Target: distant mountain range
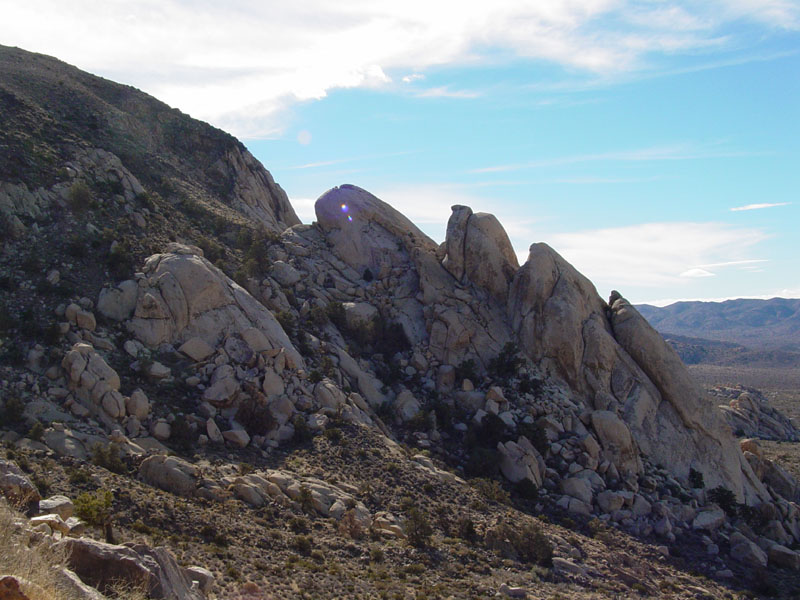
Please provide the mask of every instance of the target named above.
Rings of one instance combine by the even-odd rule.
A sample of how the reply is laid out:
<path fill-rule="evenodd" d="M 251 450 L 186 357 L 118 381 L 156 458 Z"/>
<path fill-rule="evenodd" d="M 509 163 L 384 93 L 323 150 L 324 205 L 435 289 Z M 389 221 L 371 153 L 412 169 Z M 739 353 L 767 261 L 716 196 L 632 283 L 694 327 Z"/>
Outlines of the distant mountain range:
<path fill-rule="evenodd" d="M 703 363 L 784 366 L 800 366 L 800 299 L 773 298 L 768 300 L 741 299 L 718 302 L 685 301 L 662 307 L 643 304 L 636 306 L 642 315 L 677 349 L 684 361 L 690 364 Z"/>

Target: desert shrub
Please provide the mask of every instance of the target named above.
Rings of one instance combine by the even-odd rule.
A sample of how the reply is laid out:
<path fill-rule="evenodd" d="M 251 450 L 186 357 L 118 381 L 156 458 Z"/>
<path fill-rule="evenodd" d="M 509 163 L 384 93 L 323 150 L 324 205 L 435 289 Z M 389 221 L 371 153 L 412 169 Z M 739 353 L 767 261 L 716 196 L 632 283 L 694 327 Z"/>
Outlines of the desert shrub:
<path fill-rule="evenodd" d="M 88 470 L 81 468 L 72 467 L 67 469 L 67 474 L 69 483 L 73 485 L 77 485 L 86 484 L 91 481 L 91 474 Z"/>
<path fill-rule="evenodd" d="M 488 370 L 491 375 L 499 379 L 507 379 L 515 376 L 525 362 L 517 356 L 519 349 L 517 345 L 512 342 L 507 342 L 504 346 L 498 356 L 490 360 L 488 366 Z"/>
<path fill-rule="evenodd" d="M 553 546 L 542 531 L 540 527 L 535 524 L 527 522 L 517 522 L 512 525 L 502 522 L 488 530 L 485 537 L 486 546 L 499 552 L 506 557 L 546 567 L 552 567 Z"/>
<path fill-rule="evenodd" d="M 243 396 L 240 401 L 236 416 L 238 422 L 243 424 L 249 435 L 265 435 L 275 427 L 277 423 L 269 408 L 266 403 L 262 403 L 256 398 Z"/>
<path fill-rule="evenodd" d="M 494 414 L 485 414 L 479 425 L 472 425 L 467 433 L 465 441 L 468 447 L 479 446 L 489 448 L 496 448 L 498 442 L 503 440 L 507 427 L 504 421 L 498 416 Z"/>
<path fill-rule="evenodd" d="M 458 537 L 472 543 L 478 540 L 478 534 L 473 519 L 468 516 L 460 516 L 455 523 L 455 533 Z"/>
<path fill-rule="evenodd" d="M 25 405 L 19 397 L 15 396 L 10 396 L 6 398 L 2 413 L 2 417 L 1 421 L 5 423 L 9 423 L 13 424 L 18 423 L 22 420 L 25 407 Z"/>
<path fill-rule="evenodd" d="M 314 510 L 314 504 L 312 492 L 310 488 L 305 485 L 300 485 L 297 501 L 303 511 L 307 513 L 312 513 Z"/>
<path fill-rule="evenodd" d="M 522 422 L 518 426 L 517 430 L 519 434 L 527 438 L 535 449 L 544 457 L 549 450 L 550 444 L 545 432 L 543 425 L 540 423 L 526 423 Z"/>
<path fill-rule="evenodd" d="M 472 449 L 468 458 L 465 468 L 466 474 L 472 477 L 493 477 L 497 475 L 499 467 L 499 457 L 496 449 L 489 448 L 477 447 Z"/>
<path fill-rule="evenodd" d="M 702 473 L 690 467 L 689 476 L 689 482 L 692 488 L 703 488 L 705 487 L 703 475 Z"/>
<path fill-rule="evenodd" d="M 544 383 L 541 379 L 532 377 L 528 373 L 523 373 L 519 378 L 519 382 L 517 388 L 518 392 L 522 394 L 532 394 L 537 397 L 541 395 L 544 387 Z"/>
<path fill-rule="evenodd" d="M 319 306 L 315 306 L 309 310 L 308 318 L 312 323 L 318 327 L 322 327 L 329 322 L 329 318 L 325 308 Z"/>
<path fill-rule="evenodd" d="M 251 276 L 265 275 L 270 264 L 268 256 L 268 250 L 270 246 L 278 240 L 277 234 L 264 230 L 260 230 L 252 234 L 250 244 L 245 253 L 245 261 Z"/>
<path fill-rule="evenodd" d="M 369 557 L 371 562 L 380 563 L 384 561 L 385 557 L 385 553 L 380 547 L 374 547 L 370 549 Z"/>
<path fill-rule="evenodd" d="M 305 418 L 302 414 L 295 416 L 292 422 L 294 430 L 293 439 L 294 442 L 300 444 L 305 443 L 312 439 L 314 435 Z"/>
<path fill-rule="evenodd" d="M 281 311 L 274 315 L 281 326 L 288 336 L 294 337 L 295 331 L 297 324 L 296 320 L 294 316 L 291 312 L 287 311 Z"/>
<path fill-rule="evenodd" d="M 84 258 L 88 256 L 88 251 L 89 249 L 87 245 L 85 236 L 78 234 L 72 234 L 67 242 L 66 250 L 69 255 L 78 258 Z"/>
<path fill-rule="evenodd" d="M 732 518 L 737 515 L 737 506 L 735 494 L 730 490 L 722 486 L 718 486 L 708 491 L 708 500 L 719 505 L 728 516 Z"/>
<path fill-rule="evenodd" d="M 433 529 L 428 520 L 427 516 L 418 507 L 412 507 L 407 511 L 404 524 L 408 542 L 415 547 L 425 547 L 429 542 L 430 538 L 433 533 Z"/>
<path fill-rule="evenodd" d="M 465 379 L 468 379 L 473 382 L 478 382 L 478 377 L 477 366 L 474 359 L 463 360 L 459 365 L 456 366 L 455 373 L 455 379 L 459 383 Z"/>
<path fill-rule="evenodd" d="M 364 271 L 362 277 L 363 280 L 367 282 L 371 282 L 374 278 L 374 276 L 371 270 L 367 267 Z"/>
<path fill-rule="evenodd" d="M 178 415 L 171 424 L 170 441 L 184 451 L 188 451 L 193 447 L 199 436 L 198 431 L 190 426 L 189 422 L 184 415 Z"/>
<path fill-rule="evenodd" d="M 323 380 L 323 376 L 319 371 L 315 369 L 310 372 L 308 377 L 308 381 L 313 384 L 315 384 Z"/>
<path fill-rule="evenodd" d="M 343 436 L 342 431 L 338 428 L 334 427 L 330 427 L 325 429 L 323 433 L 324 437 L 332 443 L 337 444 L 341 442 Z"/>
<path fill-rule="evenodd" d="M 86 492 L 79 495 L 74 501 L 75 514 L 90 525 L 101 526 L 105 524 L 110 520 L 113 495 L 111 491 L 107 490 L 98 490 L 96 493 L 90 493 Z"/>
<path fill-rule="evenodd" d="M 296 535 L 291 542 L 291 546 L 295 549 L 300 553 L 304 555 L 310 555 L 312 547 L 312 542 L 310 537 L 305 535 Z"/>
<path fill-rule="evenodd" d="M 119 447 L 115 444 L 111 444 L 105 445 L 99 442 L 92 446 L 91 453 L 91 462 L 97 466 L 101 467 L 118 474 L 125 474 L 128 470 L 126 464 L 122 461 Z"/>
<path fill-rule="evenodd" d="M 93 201 L 92 192 L 85 182 L 75 182 L 69 189 L 67 193 L 67 201 L 70 208 L 73 212 L 83 212 L 89 208 Z"/>
<path fill-rule="evenodd" d="M 495 480 L 483 478 L 475 478 L 470 481 L 470 485 L 480 493 L 481 493 L 483 497 L 490 501 L 502 504 L 507 504 L 511 501 L 508 492 Z"/>
<path fill-rule="evenodd" d="M 214 263 L 225 256 L 225 250 L 223 246 L 214 240 L 201 235 L 201 237 L 196 242 L 198 247 L 203 250 L 204 257 L 211 262 Z"/>
<path fill-rule="evenodd" d="M 351 509 L 344 514 L 338 525 L 339 532 L 350 537 L 350 538 L 358 540 L 363 538 L 365 533 L 363 528 L 356 518 L 355 511 Z"/>
<path fill-rule="evenodd" d="M 298 533 L 305 532 L 309 530 L 309 524 L 308 520 L 304 517 L 293 517 L 288 521 L 288 525 L 291 531 Z"/>
<path fill-rule="evenodd" d="M 518 495 L 527 500 L 536 500 L 538 497 L 538 487 L 530 479 L 524 478 L 515 485 L 515 490 Z"/>
<path fill-rule="evenodd" d="M 27 435 L 28 438 L 35 441 L 41 441 L 44 433 L 44 427 L 41 422 L 37 421 L 30 429 Z"/>
<path fill-rule="evenodd" d="M 329 320 L 341 331 L 346 330 L 346 318 L 344 306 L 341 302 L 335 301 L 331 301 L 327 306 L 325 310 Z"/>
<path fill-rule="evenodd" d="M 135 266 L 135 260 L 130 248 L 125 241 L 116 244 L 109 253 L 107 260 L 107 264 L 110 274 L 118 279 L 123 279 L 129 277 L 133 271 Z"/>

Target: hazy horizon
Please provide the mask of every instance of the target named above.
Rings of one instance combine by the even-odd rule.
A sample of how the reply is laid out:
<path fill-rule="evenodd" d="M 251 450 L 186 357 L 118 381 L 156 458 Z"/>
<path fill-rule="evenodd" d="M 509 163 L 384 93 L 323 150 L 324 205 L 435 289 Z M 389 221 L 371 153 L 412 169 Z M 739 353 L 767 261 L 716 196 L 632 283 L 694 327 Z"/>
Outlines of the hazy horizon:
<path fill-rule="evenodd" d="M 330 188 L 347 182 L 363 187 L 401 211 L 437 242 L 442 242 L 452 203 L 495 214 L 506 228 L 522 263 L 532 242 L 547 242 L 593 281 L 602 297 L 614 288 L 636 303 L 759 297 L 800 297 L 798 169 L 800 162 L 800 4 L 787 0 L 715 0 L 707 3 L 592 0 L 480 3 L 308 2 L 301 6 L 271 5 L 242 0 L 221 5 L 173 0 L 112 3 L 85 0 L 67 5 L 45 0 L 7 6 L 0 28 L 1 42 L 53 56 L 96 74 L 136 86 L 179 109 L 238 135 L 285 189 L 304 223 L 313 220 L 313 200 Z"/>

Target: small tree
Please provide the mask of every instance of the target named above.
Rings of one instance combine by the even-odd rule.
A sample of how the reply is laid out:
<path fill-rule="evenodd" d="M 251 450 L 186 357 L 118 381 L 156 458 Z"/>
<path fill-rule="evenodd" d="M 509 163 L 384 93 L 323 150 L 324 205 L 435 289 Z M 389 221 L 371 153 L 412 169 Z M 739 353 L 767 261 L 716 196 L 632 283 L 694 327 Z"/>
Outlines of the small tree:
<path fill-rule="evenodd" d="M 433 529 L 424 513 L 416 507 L 412 507 L 406 512 L 405 529 L 407 537 L 409 543 L 416 547 L 426 547 L 433 532 Z"/>

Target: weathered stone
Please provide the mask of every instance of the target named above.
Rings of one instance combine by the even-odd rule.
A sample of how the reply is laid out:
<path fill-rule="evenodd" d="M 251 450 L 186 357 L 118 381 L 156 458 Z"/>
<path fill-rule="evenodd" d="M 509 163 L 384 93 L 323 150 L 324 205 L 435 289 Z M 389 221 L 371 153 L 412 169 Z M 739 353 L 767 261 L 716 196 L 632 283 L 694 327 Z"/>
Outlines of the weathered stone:
<path fill-rule="evenodd" d="M 725 512 L 720 508 L 713 508 L 699 512 L 693 521 L 692 525 L 693 529 L 700 529 L 710 531 L 714 531 L 723 525 L 725 521 Z"/>
<path fill-rule="evenodd" d="M 40 499 L 40 495 L 37 489 L 19 467 L 13 462 L 0 459 L 0 492 L 9 502 L 13 506 L 28 508 L 37 506 Z"/>
<path fill-rule="evenodd" d="M 246 447 L 250 442 L 250 437 L 247 432 L 242 429 L 235 429 L 222 432 L 224 439 L 241 448 Z"/>
<path fill-rule="evenodd" d="M 114 288 L 103 288 L 100 292 L 97 304 L 97 308 L 101 315 L 107 318 L 117 321 L 123 321 L 128 319 L 132 314 L 136 305 L 138 286 L 136 282 L 132 280 L 126 280 L 119 284 Z"/>
<path fill-rule="evenodd" d="M 214 353 L 214 349 L 200 337 L 195 336 L 189 339 L 180 346 L 178 350 L 196 362 L 202 362 Z"/>
<path fill-rule="evenodd" d="M 126 401 L 126 409 L 128 414 L 135 417 L 141 421 L 148 417 L 150 410 L 150 404 L 149 400 L 145 394 L 141 389 L 138 388 L 132 392 L 130 396 Z"/>
<path fill-rule="evenodd" d="M 730 540 L 731 546 L 731 558 L 752 567 L 766 567 L 768 560 L 767 554 L 756 544 L 748 539 L 739 532 L 734 532 L 731 536 Z"/>
<path fill-rule="evenodd" d="M 61 495 L 55 495 L 43 500 L 39 501 L 39 511 L 44 514 L 57 514 L 64 520 L 68 519 L 73 515 L 74 509 L 73 503 L 68 497 Z"/>
<path fill-rule="evenodd" d="M 406 422 L 410 420 L 420 412 L 421 407 L 419 402 L 409 390 L 403 390 L 397 397 L 394 404 L 394 412 L 401 421 Z"/>
<path fill-rule="evenodd" d="M 582 478 L 572 477 L 571 478 L 563 479 L 560 484 L 561 491 L 565 494 L 578 499 L 591 506 L 593 498 L 593 491 L 591 485 L 588 480 Z"/>
<path fill-rule="evenodd" d="M 264 394 L 269 397 L 278 396 L 284 393 L 285 387 L 283 380 L 275 371 L 268 369 L 265 373 L 262 387 Z"/>
<path fill-rule="evenodd" d="M 498 442 L 497 449 L 500 454 L 500 468 L 502 473 L 510 482 L 517 483 L 526 479 L 538 487 L 542 486 L 545 467 L 543 459 L 526 437 L 520 436 L 517 442 L 509 441 L 505 443 Z"/>
<path fill-rule="evenodd" d="M 139 467 L 139 476 L 145 483 L 175 494 L 189 497 L 195 495 L 199 473 L 198 468 L 184 460 L 174 457 L 170 457 L 163 455 L 157 455 L 146 458 Z"/>
<path fill-rule="evenodd" d="M 768 558 L 771 565 L 794 570 L 800 570 L 800 553 L 795 552 L 784 546 L 779 544 L 775 544 L 770 547 L 768 551 Z"/>

